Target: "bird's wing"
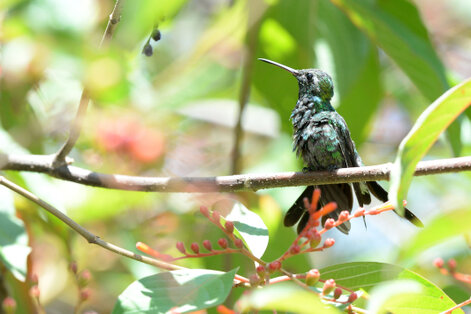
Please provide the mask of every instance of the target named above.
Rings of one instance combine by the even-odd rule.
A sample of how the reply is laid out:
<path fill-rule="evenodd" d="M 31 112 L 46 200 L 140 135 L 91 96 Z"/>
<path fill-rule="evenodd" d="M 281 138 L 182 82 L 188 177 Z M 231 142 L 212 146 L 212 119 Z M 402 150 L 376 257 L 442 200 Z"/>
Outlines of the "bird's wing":
<path fill-rule="evenodd" d="M 352 139 L 347 125 L 345 121 L 337 112 L 333 113 L 336 115 L 335 119 L 330 120 L 335 122 L 333 122 L 340 139 L 342 152 L 346 161 L 347 167 L 360 167 L 362 164 L 361 159 L 357 151 L 354 143 Z M 365 204 L 371 204 L 371 197 L 367 185 L 363 182 L 354 182 L 353 187 L 358 201 L 361 208 Z"/>

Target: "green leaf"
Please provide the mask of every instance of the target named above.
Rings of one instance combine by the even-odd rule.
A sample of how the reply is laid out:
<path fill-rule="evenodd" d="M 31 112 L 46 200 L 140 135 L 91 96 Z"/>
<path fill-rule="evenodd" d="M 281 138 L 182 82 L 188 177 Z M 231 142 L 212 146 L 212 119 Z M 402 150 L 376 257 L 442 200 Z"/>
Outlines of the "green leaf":
<path fill-rule="evenodd" d="M 392 202 L 396 209 L 403 209 L 402 201 L 406 198 L 408 189 L 410 185 L 416 165 L 426 153 L 444 130 L 471 104 L 471 79 L 468 80 L 450 89 L 430 105 L 419 117 L 411 130 L 401 143 L 391 173 L 391 185 L 389 198 Z"/>
<path fill-rule="evenodd" d="M 143 278 L 134 282 L 124 290 L 118 299 L 112 313 L 166 313 L 170 311 L 177 313 L 189 312 L 204 309 L 218 305 L 225 301 L 232 287 L 234 277 L 237 269 L 232 270 L 226 273 L 224 272 L 201 269 L 185 269 L 161 273 Z"/>
<path fill-rule="evenodd" d="M 422 229 L 411 239 L 407 243 L 401 250 L 399 253 L 399 260 L 405 260 L 415 258 L 418 254 L 431 247 L 447 240 L 453 237 L 469 233 L 471 224 L 471 210 L 457 210 L 445 213 L 437 216 Z"/>
<path fill-rule="evenodd" d="M 395 280 L 382 283 L 373 289 L 372 289 L 367 307 L 367 311 L 373 313 L 395 313 L 399 314 L 404 313 L 435 313 L 439 310 L 435 306 L 436 300 L 433 296 L 425 297 L 422 294 L 422 286 L 417 282 L 410 280 Z"/>
<path fill-rule="evenodd" d="M 442 62 L 438 57 L 431 42 L 426 28 L 415 5 L 411 2 L 406 0 L 386 1 L 372 1 L 330 0 L 349 16 L 352 22 L 382 48 L 396 63 L 405 73 L 428 100 L 433 101 L 450 87 Z M 447 132 L 448 138 L 455 155 L 459 155 L 461 150 L 461 142 L 460 125 L 456 122 Z"/>
<path fill-rule="evenodd" d="M 225 219 L 233 222 L 236 229 L 251 252 L 257 257 L 262 257 L 265 251 L 269 241 L 268 230 L 262 219 L 256 214 L 248 209 L 242 204 L 240 202 L 236 202 L 233 207 L 229 215 L 227 215 Z"/>
<path fill-rule="evenodd" d="M 317 295 L 302 288 L 293 283 L 279 283 L 281 284 L 270 285 L 261 289 L 255 289 L 249 294 L 243 296 L 236 304 L 236 312 L 249 312 L 261 310 L 284 311 L 294 313 L 323 313 L 327 314 L 334 313 L 342 313 L 331 306 L 323 303 Z"/>
<path fill-rule="evenodd" d="M 344 11 L 353 23 L 364 32 L 384 50 L 409 77 L 421 92 L 431 101 L 449 88 L 443 66 L 432 45 L 426 29 L 414 4 L 406 0 L 387 1 L 383 0 L 377 1 L 330 0 L 343 11 Z"/>
<path fill-rule="evenodd" d="M 361 143 L 367 135 L 370 127 L 369 121 L 377 107 L 382 95 L 382 89 L 380 83 L 380 69 L 377 50 L 365 34 L 356 28 L 349 19 L 328 0 L 319 1 L 317 24 L 322 40 L 317 43 L 316 48 L 321 48 L 324 41 L 328 44 L 329 52 L 333 58 L 333 66 L 336 70 L 331 74 L 335 83 L 335 92 L 340 98 L 340 106 L 338 110 L 347 122 L 352 136 L 357 144 Z M 322 49 L 317 49 L 318 63 L 319 68 L 330 68 L 322 63 L 323 57 Z"/>
<path fill-rule="evenodd" d="M 394 304 L 395 307 L 409 307 L 413 309 L 412 313 L 424 313 L 432 309 L 437 312 L 446 310 L 456 305 L 442 290 L 429 281 L 417 274 L 407 269 L 392 264 L 369 262 L 354 262 L 330 266 L 320 270 L 321 278 L 325 280 L 330 279 L 334 279 L 338 285 L 354 290 L 362 289 L 368 292 L 382 284 L 397 280 L 403 280 L 414 281 L 421 289 L 420 294 L 414 295 L 413 298 L 404 297 L 399 298 Z"/>
<path fill-rule="evenodd" d="M 0 259 L 2 264 L 20 281 L 24 281 L 27 271 L 27 258 L 32 249 L 28 245 L 28 236 L 22 221 L 15 216 L 15 212 L 13 196 L 11 191 L 0 185 Z"/>
<path fill-rule="evenodd" d="M 28 172 L 19 172 L 17 177 L 25 181 L 24 183 L 31 192 L 54 206 L 61 211 L 65 213 L 65 207 L 60 197 L 56 193 L 53 198 L 51 192 L 58 189 L 50 178 L 43 174 Z M 9 133 L 3 130 L 0 125 L 0 168 L 2 165 L 1 153 L 16 154 L 29 154 L 29 151 L 24 148 L 20 145 L 11 137 Z M 40 211 L 40 215 L 51 225 L 50 229 L 60 233 L 61 237 L 65 240 L 69 235 L 66 231 L 68 227 L 56 217 L 43 211 Z"/>

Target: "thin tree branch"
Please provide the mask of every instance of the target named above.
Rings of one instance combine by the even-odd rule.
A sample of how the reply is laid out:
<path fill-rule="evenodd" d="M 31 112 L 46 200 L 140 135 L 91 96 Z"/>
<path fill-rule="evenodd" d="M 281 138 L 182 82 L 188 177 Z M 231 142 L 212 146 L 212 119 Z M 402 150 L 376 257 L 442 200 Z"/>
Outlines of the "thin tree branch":
<path fill-rule="evenodd" d="M 247 47 L 244 56 L 242 71 L 242 81 L 240 89 L 239 102 L 239 110 L 235 127 L 234 128 L 234 140 L 231 159 L 231 174 L 239 174 L 242 168 L 242 163 L 240 157 L 240 147 L 242 142 L 243 136 L 242 121 L 246 105 L 249 99 L 252 79 L 253 65 L 254 58 L 256 51 L 259 31 L 261 23 L 261 18 L 265 10 L 266 6 L 262 1 L 258 0 L 254 2 L 255 6 L 251 3 L 248 8 L 249 12 L 247 39 Z"/>
<path fill-rule="evenodd" d="M 125 249 L 105 241 L 93 234 L 70 218 L 59 210 L 30 192 L 10 181 L 4 177 L 0 175 L 0 184 L 19 194 L 37 204 L 62 221 L 88 241 L 90 244 L 95 244 L 115 253 L 135 260 L 167 270 L 174 270 L 183 269 L 182 267 L 137 254 Z"/>
<path fill-rule="evenodd" d="M 90 101 L 90 97 L 86 89 L 83 89 L 80 100 L 78 109 L 75 117 L 71 125 L 69 133 L 69 137 L 63 145 L 55 155 L 53 163 L 55 167 L 61 166 L 66 163 L 66 158 L 75 145 L 80 135 L 83 123 L 84 117 L 86 113 Z M 116 0 L 116 2 L 112 12 L 109 17 L 109 20 L 104 34 L 100 43 L 101 48 L 105 43 L 111 39 L 113 33 L 116 26 L 120 19 L 121 12 L 122 6 L 122 0 Z"/>
<path fill-rule="evenodd" d="M 70 181 L 85 185 L 122 190 L 156 192 L 221 192 L 256 191 L 262 189 L 293 186 L 317 185 L 366 181 L 388 180 L 392 164 L 385 164 L 373 166 L 346 168 L 339 169 L 331 172 L 325 171 L 303 173 L 299 172 L 286 172 L 266 174 L 250 174 L 210 177 L 145 177 L 100 173 L 73 166 L 63 165 L 57 168 L 52 165 L 54 156 L 42 155 L 12 155 L 0 154 L 0 170 L 26 171 L 44 173 L 59 179 Z M 471 156 L 418 162 L 414 176 L 419 176 L 455 172 L 467 171 L 471 170 Z"/>
<path fill-rule="evenodd" d="M 108 23 L 99 46 L 102 47 L 105 43 L 111 39 L 117 24 L 118 24 L 120 20 L 123 2 L 125 0 L 116 0 L 115 5 L 109 17 Z"/>

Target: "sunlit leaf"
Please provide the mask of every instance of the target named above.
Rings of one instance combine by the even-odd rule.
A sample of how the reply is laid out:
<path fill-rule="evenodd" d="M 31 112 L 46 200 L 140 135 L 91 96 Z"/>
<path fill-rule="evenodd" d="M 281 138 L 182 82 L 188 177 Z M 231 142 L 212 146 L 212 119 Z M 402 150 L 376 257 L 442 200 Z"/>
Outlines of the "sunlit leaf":
<path fill-rule="evenodd" d="M 471 79 L 468 80 L 459 85 L 454 87 L 445 93 L 427 108 L 418 119 L 411 130 L 401 143 L 391 173 L 391 185 L 389 198 L 397 209 L 402 209 L 403 198 L 405 199 L 417 164 L 435 142 L 440 134 L 471 104 Z"/>
<path fill-rule="evenodd" d="M 252 292 L 243 296 L 236 304 L 236 310 L 239 312 L 251 312 L 261 310 L 267 310 L 297 313 L 324 313 L 328 314 L 333 313 L 342 313 L 342 312 L 329 305 L 322 303 L 317 295 L 302 288 L 292 283 L 281 283 L 258 289 L 252 290 Z"/>
<path fill-rule="evenodd" d="M 225 272 L 201 269 L 186 269 L 173 271 L 164 272 L 137 280 L 125 289 L 118 299 L 112 313 L 165 313 L 169 312 L 182 313 L 204 309 L 218 305 L 225 301 L 232 287 L 234 277 L 237 269 L 225 273 Z"/>
<path fill-rule="evenodd" d="M 418 282 L 411 280 L 395 280 L 382 283 L 372 289 L 368 303 L 367 310 L 372 313 L 425 313 L 436 312 L 440 307 L 439 300 L 432 296 L 423 295 L 422 287 Z"/>
<path fill-rule="evenodd" d="M 32 249 L 28 245 L 28 237 L 22 221 L 15 216 L 15 212 L 13 196 L 11 191 L 0 185 L 0 257 L 1 263 L 19 280 L 24 282 L 27 270 L 27 258 Z"/>
<path fill-rule="evenodd" d="M 422 287 L 424 291 L 422 292 L 440 299 L 446 306 L 453 303 L 438 287 L 419 275 L 409 270 L 396 265 L 384 263 L 370 262 L 353 262 L 330 266 L 320 269 L 321 279 L 333 279 L 340 285 L 348 288 L 354 290 L 362 289 L 368 292 L 374 287 L 383 282 L 400 279 L 417 281 Z"/>
<path fill-rule="evenodd" d="M 402 247 L 398 258 L 401 260 L 405 260 L 413 258 L 425 250 L 431 247 L 447 240 L 453 237 L 469 233 L 471 224 L 471 210 L 457 210 L 441 214 L 440 214 L 431 221 L 412 238 Z"/>
<path fill-rule="evenodd" d="M 261 258 L 268 244 L 268 230 L 263 221 L 258 215 L 248 209 L 242 203 L 236 202 L 229 215 L 226 216 L 226 220 L 229 220 L 233 222 L 235 227 L 252 253 L 257 257 Z"/>

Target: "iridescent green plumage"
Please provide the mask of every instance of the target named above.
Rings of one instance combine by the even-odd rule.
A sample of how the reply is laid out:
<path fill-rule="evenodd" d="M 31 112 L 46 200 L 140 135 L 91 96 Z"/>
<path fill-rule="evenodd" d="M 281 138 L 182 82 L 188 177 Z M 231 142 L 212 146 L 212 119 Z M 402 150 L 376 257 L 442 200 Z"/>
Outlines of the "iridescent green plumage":
<path fill-rule="evenodd" d="M 332 171 L 336 169 L 350 167 L 358 167 L 363 164 L 351 138 L 349 130 L 345 121 L 333 108 L 330 101 L 333 96 L 333 83 L 331 77 L 326 73 L 317 69 L 295 70 L 281 64 L 265 59 L 260 60 L 280 67 L 291 73 L 297 78 L 299 87 L 298 101 L 291 115 L 294 130 L 293 139 L 293 148 L 298 156 L 302 157 L 308 169 L 314 171 L 325 170 Z M 337 219 L 339 213 L 344 210 L 351 211 L 353 204 L 352 186 L 360 206 L 370 204 L 371 200 L 370 192 L 379 199 L 384 202 L 388 200 L 387 193 L 377 182 L 356 182 L 351 185 L 347 183 L 317 186 L 321 191 L 320 205 L 322 206 L 330 202 L 336 202 L 338 207 L 336 211 L 329 213 L 329 217 Z M 285 226 L 291 226 L 300 220 L 298 227 L 298 233 L 303 229 L 310 216 L 304 207 L 304 198 L 311 199 L 315 186 L 309 186 L 301 195 L 288 211 L 284 220 Z M 420 220 L 406 208 L 405 218 L 418 226 L 422 226 Z M 350 223 L 346 222 L 337 228 L 347 234 L 350 229 Z"/>

